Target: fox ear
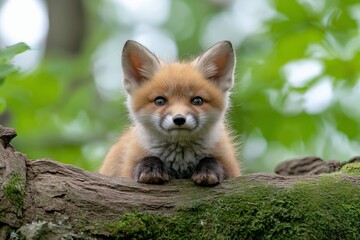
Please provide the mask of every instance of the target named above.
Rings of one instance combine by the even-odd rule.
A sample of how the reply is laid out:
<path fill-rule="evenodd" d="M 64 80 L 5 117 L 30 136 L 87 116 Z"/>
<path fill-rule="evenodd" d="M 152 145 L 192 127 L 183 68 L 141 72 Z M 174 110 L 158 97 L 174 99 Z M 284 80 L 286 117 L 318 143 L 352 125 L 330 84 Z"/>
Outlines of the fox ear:
<path fill-rule="evenodd" d="M 126 90 L 130 93 L 136 89 L 140 86 L 145 82 L 151 79 L 154 74 L 160 67 L 160 63 L 156 56 L 147 49 L 136 41 L 128 40 L 125 44 L 123 49 L 122 56 L 122 66 L 124 74 L 124 86 Z"/>
<path fill-rule="evenodd" d="M 215 84 L 221 89 L 225 91 L 229 90 L 233 84 L 234 79 L 235 57 L 231 42 L 227 41 L 223 41 L 216 44 L 207 50 L 192 62 L 192 63 L 198 70 L 204 74 L 204 77 Z"/>

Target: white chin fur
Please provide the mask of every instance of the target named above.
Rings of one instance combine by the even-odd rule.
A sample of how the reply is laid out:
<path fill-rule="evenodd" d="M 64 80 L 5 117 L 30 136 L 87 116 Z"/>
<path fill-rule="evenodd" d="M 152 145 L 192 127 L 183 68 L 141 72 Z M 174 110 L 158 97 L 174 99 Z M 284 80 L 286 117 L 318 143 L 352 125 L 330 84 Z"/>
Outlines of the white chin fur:
<path fill-rule="evenodd" d="M 223 116 L 224 112 L 214 110 L 198 117 L 191 114 L 186 114 L 186 120 L 184 124 L 180 126 L 176 125 L 173 121 L 173 115 L 167 115 L 163 117 L 153 113 L 151 114 L 143 114 L 139 113 L 135 115 L 135 121 L 147 132 L 154 137 L 180 137 L 181 139 L 189 137 L 193 140 L 198 137 L 201 138 L 205 134 L 206 136 L 211 129 Z"/>
<path fill-rule="evenodd" d="M 163 131 L 168 132 L 171 134 L 173 134 L 177 132 L 191 132 L 200 126 L 198 126 L 198 122 L 194 116 L 190 114 L 189 113 L 186 117 L 185 123 L 184 124 L 180 126 L 176 125 L 173 121 L 173 116 L 169 115 L 167 115 L 160 120 L 160 122 L 155 123 L 158 124 Z"/>

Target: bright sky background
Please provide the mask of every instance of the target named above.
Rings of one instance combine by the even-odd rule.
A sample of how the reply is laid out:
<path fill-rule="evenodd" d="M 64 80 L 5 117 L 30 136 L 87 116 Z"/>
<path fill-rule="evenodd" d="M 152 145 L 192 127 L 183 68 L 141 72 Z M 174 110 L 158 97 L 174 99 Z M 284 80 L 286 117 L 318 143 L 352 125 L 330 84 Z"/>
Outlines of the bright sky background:
<path fill-rule="evenodd" d="M 47 10 L 43 0 L 5 0 L 0 10 L 0 47 L 8 46 L 20 42 L 24 42 L 30 46 L 32 50 L 24 53 L 16 57 L 15 62 L 24 69 L 31 69 L 36 65 L 42 56 L 45 41 L 48 28 Z"/>

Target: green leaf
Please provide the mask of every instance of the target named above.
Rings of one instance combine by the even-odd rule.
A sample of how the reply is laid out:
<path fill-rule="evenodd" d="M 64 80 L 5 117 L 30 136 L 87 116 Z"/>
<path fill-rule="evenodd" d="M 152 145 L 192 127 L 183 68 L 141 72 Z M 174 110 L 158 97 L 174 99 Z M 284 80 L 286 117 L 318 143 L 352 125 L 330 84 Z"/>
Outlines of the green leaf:
<path fill-rule="evenodd" d="M 16 70 L 16 69 L 13 65 L 9 64 L 0 64 L 0 85 L 3 84 L 4 81 L 6 77 L 10 74 L 15 72 Z"/>
<path fill-rule="evenodd" d="M 0 51 L 0 62 L 4 62 L 3 63 L 13 58 L 16 55 L 25 52 L 25 51 L 30 49 L 29 46 L 22 42 L 21 42 L 6 48 L 6 49 Z"/>
<path fill-rule="evenodd" d="M 19 54 L 29 49 L 30 49 L 29 46 L 22 42 L 17 44 L 16 44 L 6 48 L 7 49 L 1 50 L 0 51 L 0 84 L 1 86 L 4 82 L 6 77 L 11 74 L 17 71 L 16 67 L 15 67 L 11 64 L 8 63 L 8 61 L 18 54 Z"/>

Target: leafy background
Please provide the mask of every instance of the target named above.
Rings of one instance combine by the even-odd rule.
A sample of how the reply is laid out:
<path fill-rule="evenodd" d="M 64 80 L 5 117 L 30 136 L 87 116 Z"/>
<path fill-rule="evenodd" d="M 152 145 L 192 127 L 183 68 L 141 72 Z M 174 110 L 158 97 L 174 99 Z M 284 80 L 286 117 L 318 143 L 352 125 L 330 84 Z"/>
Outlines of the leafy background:
<path fill-rule="evenodd" d="M 33 158 L 50 157 L 62 162 L 73 164 L 92 171 L 96 171 L 108 149 L 128 123 L 127 113 L 124 104 L 125 95 L 121 85 L 120 55 L 123 43 L 128 39 L 138 40 L 163 58 L 171 60 L 177 57 L 184 59 L 197 54 L 217 41 L 225 39 L 231 40 L 236 48 L 237 56 L 236 85 L 233 89 L 231 110 L 229 120 L 241 142 L 242 164 L 246 172 L 272 171 L 277 163 L 289 158 L 316 155 L 326 159 L 346 160 L 360 152 L 360 80 L 360 3 L 355 0 L 346 0 L 248 1 L 214 0 L 192 1 L 188 0 L 166 1 L 77 1 L 57 1 L 64 3 L 63 8 L 53 6 L 55 1 L 46 1 L 50 22 L 49 28 L 42 44 L 34 47 L 29 44 L 31 49 L 18 56 L 26 59 L 29 53 L 40 52 L 40 58 L 29 69 L 17 64 L 16 56 L 13 62 L 19 71 L 9 62 L 15 54 L 27 50 L 26 45 L 21 44 L 6 50 L 5 45 L 10 45 L 0 35 L 0 42 L 3 50 L 0 55 L 0 124 L 15 128 L 19 135 L 14 141 L 15 148 Z M 64 26 L 56 17 L 59 12 L 71 22 Z M 72 40 L 73 45 L 69 46 L 58 44 L 59 39 Z M 0 11 L 8 1 L 0 1 Z M 69 9 L 79 9 L 73 15 Z"/>

